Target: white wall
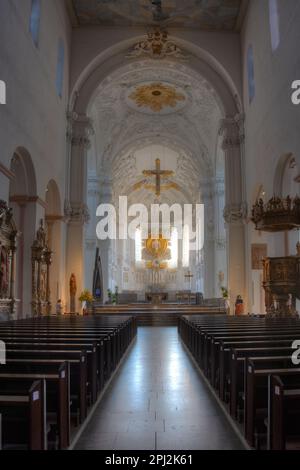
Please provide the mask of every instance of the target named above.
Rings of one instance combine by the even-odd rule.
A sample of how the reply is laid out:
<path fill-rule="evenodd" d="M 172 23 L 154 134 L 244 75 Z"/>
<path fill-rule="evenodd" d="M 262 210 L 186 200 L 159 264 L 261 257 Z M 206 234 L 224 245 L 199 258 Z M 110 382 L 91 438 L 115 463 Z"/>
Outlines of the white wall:
<path fill-rule="evenodd" d="M 54 178 L 64 196 L 66 140 L 66 112 L 69 89 L 69 69 L 71 38 L 71 32 L 69 22 L 65 12 L 63 3 L 59 0 L 42 0 L 42 6 L 39 47 L 35 46 L 29 31 L 31 0 L 1 0 L 0 59 L 1 78 L 7 83 L 7 105 L 0 107 L 0 135 L 1 145 L 0 162 L 8 168 L 15 149 L 20 146 L 25 147 L 30 154 L 37 174 L 38 194 L 44 201 L 47 184 L 50 179 Z M 57 96 L 55 85 L 58 42 L 60 37 L 64 40 L 65 48 L 65 67 L 63 100 Z M 0 191 L 2 197 L 8 196 L 7 182 L 4 190 Z"/>
<path fill-rule="evenodd" d="M 82 27 L 74 30 L 73 34 L 71 76 L 70 89 L 77 88 L 76 84 L 84 70 L 91 65 L 93 61 L 102 54 L 110 56 L 113 49 L 116 54 L 118 46 L 122 51 L 122 43 L 132 40 L 132 38 L 137 38 L 144 37 L 146 32 L 144 28 L 132 27 L 128 28 L 120 27 L 113 28 L 109 27 Z M 223 68 L 233 84 L 238 94 L 242 95 L 242 79 L 240 57 L 240 38 L 238 33 L 204 32 L 194 30 L 188 31 L 180 29 L 169 28 L 170 37 L 174 36 L 178 42 L 182 41 L 183 48 L 185 43 L 196 46 L 202 50 L 205 58 L 209 57 L 213 65 L 217 63 Z"/>
<path fill-rule="evenodd" d="M 69 77 L 71 42 L 71 27 L 62 0 L 42 0 L 39 43 L 37 48 L 31 36 L 29 28 L 31 0 L 1 0 L 0 57 L 0 78 L 7 83 L 7 105 L 0 105 L 0 197 L 8 202 L 9 196 L 9 177 L 13 177 L 9 170 L 14 152 L 19 147 L 25 148 L 32 160 L 37 183 L 37 190 L 35 195 L 39 198 L 36 204 L 36 227 L 46 211 L 44 204 L 48 182 L 52 179 L 58 184 L 62 205 L 65 197 L 66 163 L 66 115 L 69 93 Z M 58 46 L 59 38 L 63 38 L 65 50 L 64 86 L 62 99 L 56 94 L 56 77 Z M 25 279 L 31 279 L 30 264 L 26 263 Z M 24 307 L 24 314 L 30 313 L 30 298 Z M 32 289 L 29 285 L 26 289 L 29 299 Z M 60 260 L 63 270 L 64 251 Z M 32 225 L 33 221 L 26 220 L 25 225 Z M 62 241 L 64 238 L 65 227 L 63 223 Z M 28 241 L 28 247 L 32 245 L 33 239 Z"/>
<path fill-rule="evenodd" d="M 300 78 L 300 52 L 299 48 L 300 40 L 300 2 L 296 0 L 278 0 L 279 10 L 281 42 L 278 49 L 273 52 L 271 46 L 268 0 L 251 0 L 247 16 L 242 33 L 243 85 L 244 106 L 246 115 L 245 130 L 246 134 L 245 149 L 245 168 L 247 188 L 247 198 L 250 212 L 257 196 L 259 186 L 263 185 L 266 192 L 266 200 L 271 198 L 275 190 L 274 181 L 277 164 L 282 156 L 291 152 L 299 162 L 300 156 L 300 141 L 299 134 L 300 108 L 291 104 L 291 85 L 293 81 Z M 248 260 L 250 269 L 251 243 L 268 243 L 268 256 L 284 255 L 283 234 L 269 235 L 256 232 L 253 224 L 249 221 L 248 228 Z M 247 71 L 247 49 L 251 43 L 254 51 L 254 59 L 256 94 L 254 100 L 249 105 Z M 252 272 L 248 280 L 248 287 L 252 301 L 252 307 L 256 310 L 261 303 L 259 295 L 263 295 L 258 282 L 260 278 L 258 272 Z M 295 253 L 294 247 L 291 251 Z"/>

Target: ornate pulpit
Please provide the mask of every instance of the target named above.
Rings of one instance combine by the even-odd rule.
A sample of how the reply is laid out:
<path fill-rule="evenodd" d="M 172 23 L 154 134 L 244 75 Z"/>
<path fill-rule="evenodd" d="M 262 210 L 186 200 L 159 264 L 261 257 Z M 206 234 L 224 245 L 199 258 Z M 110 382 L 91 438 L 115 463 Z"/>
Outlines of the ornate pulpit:
<path fill-rule="evenodd" d="M 300 299 L 300 244 L 297 243 L 297 256 L 291 256 L 267 258 L 263 259 L 263 286 L 265 290 L 265 301 L 267 314 L 274 316 L 290 316 L 296 314 L 296 298 Z M 282 198 L 274 196 L 265 204 L 263 200 L 259 199 L 252 208 L 252 220 L 257 230 L 273 233 L 280 232 L 286 232 L 300 228 L 300 199 L 297 195 L 294 199 L 289 196 Z"/>
<path fill-rule="evenodd" d="M 50 315 L 51 311 L 50 290 L 50 268 L 52 261 L 52 253 L 48 246 L 46 238 L 46 233 L 44 227 L 43 220 L 41 220 L 40 227 L 37 232 L 36 238 L 32 246 L 32 307 L 34 316 Z"/>
<path fill-rule="evenodd" d="M 14 290 L 15 278 L 15 266 L 16 242 L 18 233 L 13 220 L 12 209 L 8 208 L 6 201 L 0 201 L 0 319 L 7 320 L 13 319 L 16 312 L 16 302 Z"/>
<path fill-rule="evenodd" d="M 267 258 L 263 260 L 264 275 L 263 282 L 263 286 L 265 290 L 266 305 L 267 315 L 285 316 L 292 316 L 295 312 L 296 298 L 300 299 L 300 252 L 297 256 L 281 257 Z"/>

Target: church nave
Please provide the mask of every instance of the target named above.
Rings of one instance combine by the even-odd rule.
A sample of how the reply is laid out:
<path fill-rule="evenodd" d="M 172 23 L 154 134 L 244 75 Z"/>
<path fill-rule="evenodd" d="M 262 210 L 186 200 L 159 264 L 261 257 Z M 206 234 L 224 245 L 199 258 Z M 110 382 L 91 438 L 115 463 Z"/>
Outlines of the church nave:
<path fill-rule="evenodd" d="M 228 422 L 222 411 L 188 356 L 178 336 L 176 327 L 143 327 L 138 329 L 137 339 L 120 369 L 110 386 L 76 445 L 75 450 L 233 450 L 244 449 L 242 444 Z"/>

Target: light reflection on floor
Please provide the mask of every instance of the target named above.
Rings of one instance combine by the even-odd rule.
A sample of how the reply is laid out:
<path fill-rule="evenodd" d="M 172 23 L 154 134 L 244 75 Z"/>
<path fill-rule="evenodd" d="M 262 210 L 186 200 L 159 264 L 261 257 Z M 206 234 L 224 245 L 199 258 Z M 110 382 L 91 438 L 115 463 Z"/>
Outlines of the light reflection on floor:
<path fill-rule="evenodd" d="M 137 341 L 111 385 L 78 443 L 76 449 L 135 450 L 162 450 L 241 449 L 242 446 L 187 355 L 178 337 L 177 329 L 173 327 L 145 328 L 139 328 Z"/>

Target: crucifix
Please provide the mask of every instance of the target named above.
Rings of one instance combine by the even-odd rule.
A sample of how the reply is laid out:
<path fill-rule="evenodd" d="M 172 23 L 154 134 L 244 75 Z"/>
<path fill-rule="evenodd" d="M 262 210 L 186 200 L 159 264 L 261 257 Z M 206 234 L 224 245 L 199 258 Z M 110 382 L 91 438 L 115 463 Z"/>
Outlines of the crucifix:
<path fill-rule="evenodd" d="M 173 171 L 161 170 L 161 164 L 160 159 L 156 159 L 156 169 L 154 170 L 146 170 L 142 173 L 146 176 L 155 176 L 156 178 L 156 184 L 155 188 L 156 192 L 156 196 L 159 197 L 161 194 L 161 182 L 162 178 L 164 178 L 175 175 Z"/>

